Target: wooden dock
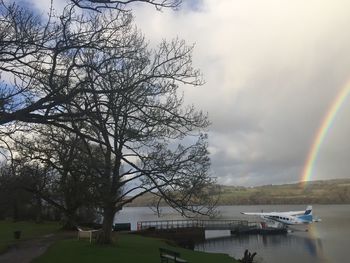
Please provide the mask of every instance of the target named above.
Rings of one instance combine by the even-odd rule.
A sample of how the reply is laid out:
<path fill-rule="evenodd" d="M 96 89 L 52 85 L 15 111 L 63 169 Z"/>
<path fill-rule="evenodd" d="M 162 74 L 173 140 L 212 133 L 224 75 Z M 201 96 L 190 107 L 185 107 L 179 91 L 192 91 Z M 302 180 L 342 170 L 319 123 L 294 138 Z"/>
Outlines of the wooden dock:
<path fill-rule="evenodd" d="M 137 229 L 140 230 L 149 229 L 164 230 L 186 228 L 200 228 L 206 230 L 234 230 L 238 228 L 256 228 L 258 223 L 254 222 L 250 222 L 245 220 L 207 220 L 194 219 L 190 220 L 170 220 L 148 221 L 139 221 L 137 224 Z"/>
<path fill-rule="evenodd" d="M 137 224 L 137 230 L 150 230 L 161 231 L 182 230 L 199 229 L 203 231 L 208 230 L 229 230 L 233 234 L 276 234 L 285 233 L 288 231 L 284 228 L 262 228 L 260 222 L 250 222 L 246 220 L 209 220 L 193 219 L 191 220 L 169 220 L 147 221 L 139 221 Z"/>

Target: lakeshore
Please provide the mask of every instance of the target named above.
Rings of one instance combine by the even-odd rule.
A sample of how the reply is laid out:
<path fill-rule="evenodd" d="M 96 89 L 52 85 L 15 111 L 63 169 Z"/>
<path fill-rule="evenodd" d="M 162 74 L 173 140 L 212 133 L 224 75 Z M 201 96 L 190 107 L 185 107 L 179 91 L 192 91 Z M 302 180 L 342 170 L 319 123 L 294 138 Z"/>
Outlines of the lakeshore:
<path fill-rule="evenodd" d="M 172 250 L 179 252 L 187 261 L 190 257 L 192 262 L 235 262 L 233 258 L 241 258 L 245 249 L 258 253 L 256 259 L 265 262 L 273 263 L 278 262 L 283 258 L 285 263 L 304 262 L 326 263 L 333 262 L 346 262 L 347 258 L 346 249 L 349 244 L 348 236 L 350 235 L 350 205 L 314 205 L 314 211 L 316 215 L 322 218 L 322 222 L 311 225 L 307 231 L 296 231 L 287 234 L 265 235 L 261 234 L 241 235 L 231 235 L 230 231 L 219 230 L 205 231 L 205 236 L 200 240 L 194 240 L 194 250 L 181 248 L 173 242 L 163 242 L 168 237 L 145 237 L 133 235 L 114 233 L 116 244 L 109 246 L 98 246 L 87 241 L 76 241 L 77 231 L 72 231 L 70 237 L 45 239 L 53 232 L 57 238 L 59 225 L 45 224 L 37 224 L 25 222 L 12 223 L 8 221 L 0 221 L 1 239 L 1 245 L 8 243 L 17 249 L 16 254 L 21 251 L 22 245 L 34 241 L 40 245 L 40 241 L 50 241 L 50 246 L 46 247 L 43 255 L 36 259 L 39 263 L 54 262 L 89 262 L 88 255 L 97 262 L 114 262 L 124 253 L 131 254 L 129 262 L 139 262 L 140 258 L 133 255 L 135 251 L 142 251 L 142 246 L 147 246 L 151 252 L 143 257 L 149 258 L 147 262 L 159 262 L 159 247 L 170 246 Z M 115 216 L 115 222 L 130 222 L 132 230 L 136 230 L 137 222 L 141 220 L 151 220 L 159 217 L 147 207 L 127 207 Z M 281 211 L 302 209 L 305 205 L 291 206 L 265 206 L 225 206 L 219 207 L 221 218 L 239 218 L 240 211 Z M 182 218 L 168 207 L 163 207 L 161 219 L 168 219 Z M 21 227 L 23 231 L 20 241 L 13 240 L 13 231 Z M 0 262 L 24 263 L 32 261 L 15 261 L 1 260 L 5 254 L 1 254 Z M 289 254 L 291 246 L 296 253 Z M 285 258 L 286 253 L 290 256 Z M 240 215 L 242 220 L 244 215 Z M 71 259 L 76 261 L 66 261 Z M 184 246 L 189 244 L 180 244 Z"/>
<path fill-rule="evenodd" d="M 271 235 L 258 234 L 244 235 L 231 235 L 230 231 L 224 230 L 205 231 L 205 241 L 195 243 L 194 250 L 216 253 L 225 253 L 234 258 L 241 258 L 246 248 L 253 252 L 257 252 L 256 260 L 264 260 L 261 262 L 277 263 L 282 261 L 285 263 L 306 263 L 313 262 L 318 263 L 341 262 L 347 262 L 348 256 L 346 252 L 349 245 L 350 227 L 350 205 L 317 205 L 313 204 L 313 212 L 316 217 L 322 218 L 322 222 L 318 223 L 314 223 L 308 226 L 302 225 L 298 227 L 291 227 L 291 229 L 295 229 L 292 233 Z M 137 230 L 137 221 L 168 220 L 182 219 L 180 215 L 176 213 L 168 207 L 162 207 L 160 219 L 154 211 L 146 207 L 126 207 L 116 215 L 115 220 L 116 223 L 130 222 L 132 230 Z M 230 219 L 251 220 L 246 216 L 239 213 L 243 211 L 250 212 L 254 212 L 264 210 L 263 212 L 304 210 L 307 207 L 303 204 L 298 205 L 263 205 L 241 206 L 218 206 L 219 218 L 224 219 Z M 260 220 L 251 218 L 252 221 Z M 295 253 L 291 254 L 291 248 Z"/>
<path fill-rule="evenodd" d="M 166 248 L 180 253 L 182 257 L 190 262 L 207 263 L 215 262 L 226 263 L 232 263 L 236 262 L 233 258 L 224 253 L 210 253 L 195 251 L 177 246 L 175 243 L 159 238 L 151 238 L 133 234 L 121 233 L 113 233 L 114 244 L 104 246 L 91 243 L 87 240 L 76 240 L 77 231 L 65 232 L 60 232 L 58 223 L 48 223 L 36 224 L 29 222 L 20 222 L 14 223 L 7 221 L 0 221 L 0 225 L 1 233 L 7 233 L 1 236 L 2 251 L 0 253 L 0 262 L 13 263 L 58 263 L 62 262 L 69 263 L 85 262 L 89 263 L 100 262 L 100 263 L 115 262 L 124 262 L 135 263 L 144 262 L 146 263 L 159 262 L 159 247 Z M 21 229 L 22 236 L 18 240 L 14 238 L 13 233 L 14 229 Z"/>

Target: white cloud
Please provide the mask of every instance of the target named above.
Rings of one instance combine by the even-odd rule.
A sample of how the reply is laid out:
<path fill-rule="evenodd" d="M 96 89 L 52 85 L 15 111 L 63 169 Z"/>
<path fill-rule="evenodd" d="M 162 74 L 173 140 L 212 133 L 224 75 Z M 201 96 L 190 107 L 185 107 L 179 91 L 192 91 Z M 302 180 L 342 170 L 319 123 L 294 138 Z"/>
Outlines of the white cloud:
<path fill-rule="evenodd" d="M 350 20 L 348 13 L 350 2 L 343 0 L 332 1 L 272 0 L 263 1 L 229 0 L 214 1 L 206 0 L 198 11 L 183 10 L 178 12 L 169 11 L 157 12 L 145 6 L 136 12 L 136 24 L 142 29 L 152 45 L 164 38 L 170 39 L 178 36 L 185 39 L 189 44 L 196 43 L 194 54 L 194 63 L 203 71 L 206 81 L 206 86 L 186 92 L 186 101 L 208 112 L 212 123 L 210 134 L 210 143 L 213 171 L 223 183 L 246 184 L 256 184 L 297 181 L 301 175 L 302 168 L 316 132 L 333 99 L 347 79 L 350 71 L 350 34 L 347 30 Z M 342 154 L 349 150 L 344 141 L 350 128 L 345 119 L 334 124 L 343 132 L 328 138 L 333 148 L 333 155 L 328 143 L 324 143 L 320 156 L 331 155 L 322 159 L 322 163 L 328 168 L 319 168 L 313 179 L 349 176 L 343 173 L 349 169 L 345 161 L 340 166 L 339 149 L 344 148 Z M 331 166 L 332 160 L 339 160 Z"/>
<path fill-rule="evenodd" d="M 194 54 L 194 64 L 202 70 L 206 83 L 203 87 L 185 90 L 186 102 L 194 104 L 208 113 L 213 124 L 210 129 L 210 150 L 212 158 L 212 170 L 221 183 L 247 185 L 292 182 L 300 178 L 304 163 L 318 128 L 333 99 L 349 78 L 350 66 L 350 34 L 348 30 L 350 2 L 346 0 L 319 1 L 315 0 L 261 0 L 198 0 L 195 5 L 186 5 L 178 12 L 165 9 L 160 13 L 148 5 L 137 5 L 134 11 L 137 26 L 144 32 L 152 47 L 163 39 L 184 38 L 189 44 L 196 43 Z M 347 138 L 350 128 L 347 118 L 350 113 L 350 105 L 345 104 L 324 143 L 317 161 L 313 179 L 344 177 L 348 176 L 349 165 L 346 156 L 349 156 L 350 148 Z M 48 1 L 44 0 L 36 1 L 32 0 L 33 5 L 43 12 L 48 8 Z M 54 0 L 55 4 L 62 3 Z"/>

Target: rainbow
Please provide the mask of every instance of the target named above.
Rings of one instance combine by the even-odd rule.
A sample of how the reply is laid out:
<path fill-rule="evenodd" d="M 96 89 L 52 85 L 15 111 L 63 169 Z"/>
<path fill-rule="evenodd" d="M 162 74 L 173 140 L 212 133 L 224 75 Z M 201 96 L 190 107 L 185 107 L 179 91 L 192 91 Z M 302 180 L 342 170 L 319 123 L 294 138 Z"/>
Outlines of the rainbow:
<path fill-rule="evenodd" d="M 315 138 L 313 142 L 307 157 L 301 177 L 302 185 L 304 187 L 306 186 L 308 181 L 310 181 L 313 171 L 314 165 L 323 142 L 333 124 L 335 118 L 340 109 L 344 102 L 350 94 L 350 82 L 349 80 L 340 91 L 335 98 L 331 104 L 331 106 L 322 121 Z"/>
<path fill-rule="evenodd" d="M 320 233 L 315 224 L 310 224 L 308 228 L 308 233 L 309 239 L 307 239 L 310 247 L 311 246 L 312 246 L 312 250 L 311 251 L 314 257 L 315 257 L 322 260 L 322 262 L 331 262 L 328 256 L 324 253 L 322 245 L 322 241 Z"/>

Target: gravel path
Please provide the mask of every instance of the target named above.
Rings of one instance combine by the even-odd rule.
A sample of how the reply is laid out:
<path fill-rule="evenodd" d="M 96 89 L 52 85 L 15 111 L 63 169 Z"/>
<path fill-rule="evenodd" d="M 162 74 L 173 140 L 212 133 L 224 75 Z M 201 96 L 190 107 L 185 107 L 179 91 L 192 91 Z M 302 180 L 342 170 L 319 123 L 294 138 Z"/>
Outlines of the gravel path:
<path fill-rule="evenodd" d="M 39 238 L 21 241 L 17 244 L 12 246 L 6 253 L 0 255 L 0 263 L 29 263 L 35 258 L 43 254 L 48 248 L 51 245 L 56 241 L 59 240 L 72 237 L 76 233 L 61 233 L 59 234 L 52 234 L 44 236 Z"/>

